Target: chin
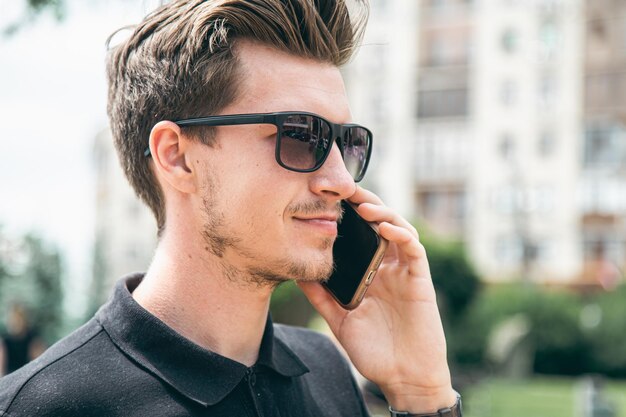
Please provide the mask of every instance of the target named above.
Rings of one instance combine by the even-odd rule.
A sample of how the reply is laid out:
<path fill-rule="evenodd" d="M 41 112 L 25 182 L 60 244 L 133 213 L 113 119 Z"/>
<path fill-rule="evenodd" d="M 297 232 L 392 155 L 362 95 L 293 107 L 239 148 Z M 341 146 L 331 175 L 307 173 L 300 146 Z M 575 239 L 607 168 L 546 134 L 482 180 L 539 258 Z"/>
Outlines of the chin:
<path fill-rule="evenodd" d="M 262 285 L 276 286 L 286 281 L 307 282 L 323 282 L 329 277 L 333 270 L 333 263 L 332 250 L 328 249 L 322 250 L 309 248 L 305 249 L 299 249 L 293 246 L 289 255 L 281 258 L 276 258 L 270 261 L 262 262 L 262 265 L 251 266 L 247 270 L 252 282 Z"/>
<path fill-rule="evenodd" d="M 271 281 L 298 281 L 321 282 L 329 277 L 333 269 L 333 257 L 332 248 L 335 238 L 313 239 L 299 239 L 291 239 L 290 244 L 282 245 L 270 253 L 259 254 L 256 258 L 257 262 L 256 272 L 260 272 L 267 277 L 271 277 Z"/>
<path fill-rule="evenodd" d="M 324 251 L 323 253 L 317 252 L 315 256 L 311 256 L 306 259 L 301 258 L 285 264 L 288 266 L 288 276 L 297 281 L 312 282 L 321 282 L 326 280 L 331 275 L 334 266 L 333 263 L 332 251 Z"/>

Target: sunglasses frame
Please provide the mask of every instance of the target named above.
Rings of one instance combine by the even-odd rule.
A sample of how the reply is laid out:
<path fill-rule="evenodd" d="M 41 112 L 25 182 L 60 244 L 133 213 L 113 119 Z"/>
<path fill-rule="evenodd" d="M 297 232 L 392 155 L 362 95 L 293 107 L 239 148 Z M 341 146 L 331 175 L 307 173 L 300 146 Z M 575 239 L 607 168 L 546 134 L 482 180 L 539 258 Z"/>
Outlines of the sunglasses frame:
<path fill-rule="evenodd" d="M 343 158 L 344 158 L 344 145 L 342 140 L 347 132 L 352 128 L 359 128 L 363 129 L 368 133 L 369 139 L 369 145 L 364 165 L 354 181 L 359 182 L 363 177 L 368 168 L 373 146 L 373 134 L 369 129 L 357 124 L 335 124 L 316 114 L 308 112 L 298 112 L 291 111 L 287 112 L 259 113 L 224 115 L 209 116 L 179 120 L 174 122 L 180 127 L 199 126 L 225 126 L 259 124 L 268 124 L 276 126 L 277 130 L 277 138 L 275 152 L 275 158 L 277 163 L 284 168 L 291 171 L 307 173 L 316 171 L 323 165 L 332 149 L 332 145 L 327 148 L 323 157 L 314 167 L 305 169 L 294 168 L 286 165 L 281 161 L 280 154 L 280 143 L 282 139 L 282 126 L 286 119 L 293 116 L 300 116 L 315 117 L 327 124 L 330 128 L 331 142 L 337 142 L 338 146 Z M 148 147 L 144 153 L 146 157 L 150 155 L 150 150 Z"/>

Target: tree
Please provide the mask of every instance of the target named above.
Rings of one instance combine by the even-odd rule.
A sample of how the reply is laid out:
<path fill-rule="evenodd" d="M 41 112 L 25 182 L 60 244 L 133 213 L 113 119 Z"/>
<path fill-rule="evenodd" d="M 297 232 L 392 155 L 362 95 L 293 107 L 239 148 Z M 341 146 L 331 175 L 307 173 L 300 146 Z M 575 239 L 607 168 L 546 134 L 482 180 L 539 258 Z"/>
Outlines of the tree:
<path fill-rule="evenodd" d="M 61 21 L 66 15 L 66 11 L 68 0 L 26 0 L 26 8 L 23 15 L 15 21 L 10 23 L 4 27 L 0 27 L 0 32 L 5 36 L 11 36 L 27 25 L 32 23 L 41 16 L 47 14 L 51 14 L 57 21 Z M 167 0 L 163 0 L 159 3 L 163 4 Z"/>
<path fill-rule="evenodd" d="M 12 35 L 25 26 L 33 22 L 42 14 L 51 13 L 57 20 L 61 20 L 65 15 L 65 0 L 27 0 L 26 5 L 26 9 L 22 17 L 4 27 L 0 28 L 3 35 L 8 36 Z"/>
<path fill-rule="evenodd" d="M 439 306 L 444 320 L 450 323 L 457 322 L 460 317 L 478 294 L 481 288 L 481 283 L 478 275 L 468 260 L 462 243 L 455 241 L 447 241 L 436 237 L 421 225 L 416 228 L 420 231 L 420 239 L 426 249 L 433 283 L 438 295 Z"/>
<path fill-rule="evenodd" d="M 42 335 L 45 341 L 50 343 L 56 340 L 60 334 L 63 317 L 62 262 L 60 252 L 55 246 L 44 243 L 42 239 L 32 233 L 15 239 L 10 239 L 3 235 L 0 229 L 0 305 L 5 307 L 14 304 L 19 304 L 25 307 L 29 313 L 31 322 Z"/>

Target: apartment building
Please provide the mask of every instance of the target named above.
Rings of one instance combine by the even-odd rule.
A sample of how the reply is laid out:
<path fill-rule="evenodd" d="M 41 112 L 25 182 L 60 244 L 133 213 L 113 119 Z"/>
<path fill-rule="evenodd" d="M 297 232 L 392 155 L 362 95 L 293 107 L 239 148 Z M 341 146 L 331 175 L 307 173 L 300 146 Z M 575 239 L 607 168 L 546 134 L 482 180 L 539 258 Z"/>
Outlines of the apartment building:
<path fill-rule="evenodd" d="M 380 105 L 372 96 L 366 105 L 393 114 L 398 111 L 408 116 L 402 128 L 405 154 L 394 163 L 389 150 L 383 149 L 381 157 L 387 162 L 375 166 L 371 176 L 380 182 L 389 176 L 384 167 L 404 164 L 409 156 L 409 187 L 404 179 L 396 186 L 380 187 L 381 195 L 387 189 L 411 197 L 411 206 L 401 208 L 442 236 L 464 240 L 472 260 L 486 280 L 501 281 L 521 278 L 545 282 L 563 282 L 578 279 L 585 266 L 584 254 L 588 245 L 582 235 L 581 191 L 583 185 L 581 161 L 585 160 L 584 127 L 585 30 L 588 10 L 580 0 L 421 0 L 411 9 L 397 10 L 408 5 L 373 4 L 372 17 L 383 30 L 374 29 L 371 39 L 390 50 L 405 50 L 392 65 L 406 68 L 407 74 L 404 79 L 379 70 L 375 85 L 415 98 L 401 101 L 405 107 Z M 396 42 L 394 33 L 407 21 L 412 21 L 415 37 Z M 387 55 L 380 53 L 369 65 L 373 68 Z M 367 89 L 370 85 L 364 78 L 356 81 L 360 89 Z"/>
<path fill-rule="evenodd" d="M 578 225 L 579 217 L 577 201 L 580 153 L 580 122 L 582 118 L 582 30 L 584 22 L 581 5 L 577 0 L 511 1 L 478 2 L 474 7 L 475 41 L 472 62 L 472 116 L 473 138 L 471 157 L 473 161 L 468 188 L 471 197 L 466 233 L 468 249 L 484 275 L 495 280 L 519 278 L 545 282 L 570 281 L 582 268 Z"/>
<path fill-rule="evenodd" d="M 616 272 L 610 268 L 592 268 L 596 264 L 604 265 L 608 262 L 625 270 L 626 264 L 626 3 L 616 0 L 596 0 L 587 2 L 584 50 L 584 113 L 582 141 L 583 155 L 581 162 L 580 232 L 582 236 L 582 246 L 585 262 L 584 279 L 590 281 L 597 279 L 611 281 Z"/>

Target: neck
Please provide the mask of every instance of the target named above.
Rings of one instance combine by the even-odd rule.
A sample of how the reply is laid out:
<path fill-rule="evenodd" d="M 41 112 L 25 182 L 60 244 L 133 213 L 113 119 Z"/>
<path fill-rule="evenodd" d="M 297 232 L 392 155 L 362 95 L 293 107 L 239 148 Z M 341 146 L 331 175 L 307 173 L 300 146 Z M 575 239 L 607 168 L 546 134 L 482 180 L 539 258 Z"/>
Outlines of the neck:
<path fill-rule="evenodd" d="M 271 288 L 248 284 L 249 280 L 233 275 L 220 259 L 205 250 L 204 245 L 193 245 L 166 233 L 158 247 L 151 265 L 143 280 L 133 293 L 135 300 L 147 310 L 183 336 L 202 347 L 249 366 L 256 362 L 269 308 Z"/>

